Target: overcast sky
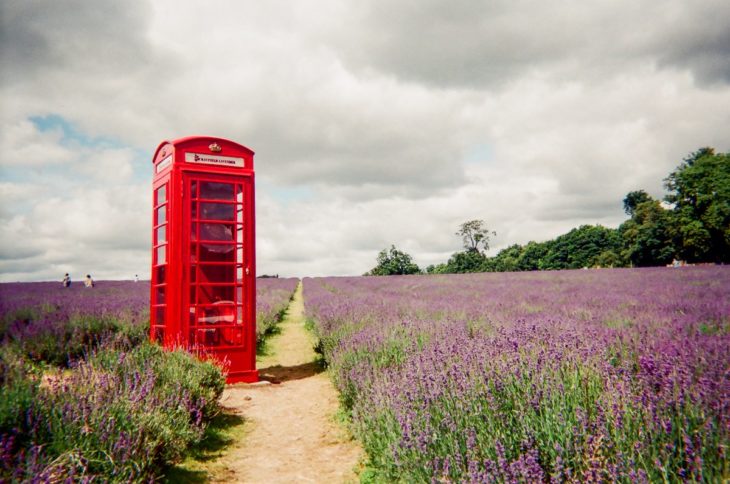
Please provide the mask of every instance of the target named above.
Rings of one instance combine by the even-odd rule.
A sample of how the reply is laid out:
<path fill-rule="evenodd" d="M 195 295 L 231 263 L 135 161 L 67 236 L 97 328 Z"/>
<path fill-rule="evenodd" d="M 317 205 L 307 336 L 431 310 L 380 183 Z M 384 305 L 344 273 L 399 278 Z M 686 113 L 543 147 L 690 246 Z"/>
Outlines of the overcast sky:
<path fill-rule="evenodd" d="M 459 0 L 263 1 L 26 0 L 0 2 L 0 123 L 0 281 L 60 280 L 66 271 L 77 279 L 89 272 L 97 279 L 149 278 L 152 153 L 161 140 L 199 134 L 227 137 L 256 151 L 258 273 L 288 276 L 361 274 L 374 266 L 378 251 L 393 244 L 411 254 L 420 266 L 446 261 L 462 242 L 453 232 L 465 220 L 482 219 L 496 232 L 490 255 L 511 244 L 548 240 L 584 223 L 616 227 L 623 221 L 622 200 L 627 192 L 643 188 L 657 198 L 664 195 L 662 180 L 690 153 L 703 145 L 730 152 L 730 3 L 726 0 L 483 1 Z"/>

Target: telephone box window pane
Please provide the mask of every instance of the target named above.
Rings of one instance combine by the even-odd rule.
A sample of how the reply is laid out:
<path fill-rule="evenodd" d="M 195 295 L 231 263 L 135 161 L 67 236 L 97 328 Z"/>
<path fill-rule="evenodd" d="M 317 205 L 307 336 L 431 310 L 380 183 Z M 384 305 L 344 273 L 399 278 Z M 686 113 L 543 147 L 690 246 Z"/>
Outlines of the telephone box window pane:
<path fill-rule="evenodd" d="M 166 197 L 166 185 L 164 185 L 157 189 L 156 195 L 156 204 L 159 205 L 163 203 L 167 200 Z"/>
<path fill-rule="evenodd" d="M 244 233 L 242 228 L 240 226 L 237 231 L 236 237 L 236 241 L 238 244 L 242 244 L 244 240 Z"/>
<path fill-rule="evenodd" d="M 219 346 L 221 338 L 218 329 L 212 328 L 208 328 L 204 329 L 197 329 L 197 343 L 202 346 L 206 346 L 210 347 Z"/>
<path fill-rule="evenodd" d="M 243 248 L 239 246 L 236 252 L 237 252 L 237 261 L 239 262 L 243 262 L 244 256 L 243 252 Z"/>
<path fill-rule="evenodd" d="M 197 266 L 195 265 L 191 265 L 190 268 L 189 278 L 191 283 L 195 283 L 197 279 Z"/>
<path fill-rule="evenodd" d="M 157 245 L 166 241 L 166 225 L 162 225 L 164 226 L 161 226 L 156 229 L 157 233 L 156 238 L 157 236 Z"/>
<path fill-rule="evenodd" d="M 157 255 L 156 260 L 158 265 L 159 264 L 163 264 L 166 260 L 166 246 L 164 245 L 162 246 L 161 246 L 156 249 Z"/>
<path fill-rule="evenodd" d="M 235 206 L 231 204 L 211 203 L 201 203 L 201 214 L 200 218 L 206 220 L 234 220 L 234 216 Z"/>
<path fill-rule="evenodd" d="M 241 303 L 242 303 L 243 299 L 242 298 L 242 288 L 243 287 L 239 286 L 237 287 L 236 288 L 236 302 Z"/>
<path fill-rule="evenodd" d="M 197 324 L 201 326 L 206 325 L 219 325 L 234 324 L 235 314 L 235 307 L 231 304 L 219 304 L 215 305 L 209 306 L 199 308 L 197 322 Z"/>
<path fill-rule="evenodd" d="M 159 307 L 155 308 L 155 324 L 160 325 L 164 325 L 165 323 L 165 306 L 161 306 L 163 307 Z"/>
<path fill-rule="evenodd" d="M 158 225 L 163 223 L 166 222 L 166 205 L 163 205 L 157 209 L 156 225 L 157 224 Z"/>
<path fill-rule="evenodd" d="M 207 182 L 200 182 L 200 199 L 223 200 L 234 200 L 234 185 L 229 183 Z"/>
<path fill-rule="evenodd" d="M 242 324 L 243 322 L 243 307 L 239 305 L 238 307 L 237 305 L 237 316 L 236 323 L 238 324 Z"/>
<path fill-rule="evenodd" d="M 155 304 L 165 304 L 165 286 L 159 286 L 155 288 Z"/>
<path fill-rule="evenodd" d="M 209 262 L 229 262 L 233 263 L 235 254 L 233 245 L 225 244 L 200 244 L 200 261 Z"/>
<path fill-rule="evenodd" d="M 235 328 L 223 328 L 223 340 L 225 345 L 232 346 L 238 346 L 242 344 L 242 330 Z"/>
<path fill-rule="evenodd" d="M 195 304 L 196 302 L 196 287 L 195 285 L 191 285 L 190 287 L 190 291 L 189 295 L 190 299 L 189 301 L 191 304 Z"/>
<path fill-rule="evenodd" d="M 160 266 L 155 269 L 155 283 L 160 284 L 164 284 L 166 281 L 166 266 Z"/>
<path fill-rule="evenodd" d="M 201 282 L 218 283 L 233 283 L 234 266 L 230 265 L 201 265 Z"/>
<path fill-rule="evenodd" d="M 232 286 L 199 285 L 197 304 L 202 305 L 219 303 L 218 304 L 228 303 L 233 304 L 234 288 Z"/>
<path fill-rule="evenodd" d="M 243 278 L 243 268 L 242 266 L 238 266 L 236 269 L 236 282 L 242 282 Z"/>
<path fill-rule="evenodd" d="M 191 218 L 193 219 L 197 219 L 198 217 L 198 202 L 194 201 L 192 201 L 191 204 Z"/>
<path fill-rule="evenodd" d="M 191 240 L 196 241 L 197 239 L 197 223 L 192 223 L 191 226 L 191 230 L 190 237 L 191 235 Z"/>
<path fill-rule="evenodd" d="M 158 342 L 162 342 L 164 339 L 164 327 L 156 327 L 158 326 L 154 327 L 154 340 Z"/>
<path fill-rule="evenodd" d="M 232 242 L 233 240 L 233 232 L 234 228 L 233 224 L 213 224 L 207 223 L 205 224 L 201 224 L 200 236 L 201 240 L 225 241 Z"/>
<path fill-rule="evenodd" d="M 197 188 L 198 182 L 196 181 L 192 181 L 191 184 L 191 198 L 198 198 L 197 195 Z"/>

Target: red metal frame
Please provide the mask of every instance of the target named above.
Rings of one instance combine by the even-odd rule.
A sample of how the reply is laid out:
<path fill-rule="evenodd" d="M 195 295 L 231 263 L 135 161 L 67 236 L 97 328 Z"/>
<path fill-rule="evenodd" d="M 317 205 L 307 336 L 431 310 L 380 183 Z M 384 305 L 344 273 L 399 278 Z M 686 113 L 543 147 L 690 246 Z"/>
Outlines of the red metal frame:
<path fill-rule="evenodd" d="M 253 151 L 229 140 L 211 137 L 188 137 L 161 143 L 154 154 L 152 236 L 151 321 L 150 338 L 169 349 L 181 347 L 216 361 L 227 369 L 227 383 L 258 381 L 258 373 L 255 366 L 256 350 L 256 294 L 254 176 Z"/>

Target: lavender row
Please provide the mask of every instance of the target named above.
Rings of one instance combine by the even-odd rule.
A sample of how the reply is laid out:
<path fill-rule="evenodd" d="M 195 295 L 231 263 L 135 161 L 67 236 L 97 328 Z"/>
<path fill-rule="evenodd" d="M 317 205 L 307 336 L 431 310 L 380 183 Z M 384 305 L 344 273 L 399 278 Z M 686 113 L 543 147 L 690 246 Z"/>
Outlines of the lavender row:
<path fill-rule="evenodd" d="M 257 280 L 257 319 L 256 323 L 257 333 L 257 341 L 261 342 L 266 335 L 270 333 L 283 316 L 290 302 L 299 283 L 299 278 L 263 278 Z"/>
<path fill-rule="evenodd" d="M 54 282 L 0 284 L 0 342 L 14 342 L 23 346 L 28 355 L 35 361 L 44 361 L 57 365 L 66 365 L 103 341 L 125 339 L 130 347 L 146 339 L 149 326 L 149 306 L 150 288 L 148 282 L 116 281 L 99 281 L 94 288 L 87 288 L 78 283 L 67 288 Z M 259 341 L 279 321 L 289 302 L 298 283 L 298 278 L 272 278 L 257 280 L 257 334 Z"/>
<path fill-rule="evenodd" d="M 306 315 L 313 320 L 344 405 L 351 411 L 356 433 L 368 452 L 373 468 L 387 480 L 500 482 L 505 481 L 588 481 L 722 480 L 730 477 L 727 450 L 730 440 L 730 267 L 706 267 L 677 269 L 605 270 L 465 275 L 304 279 Z"/>

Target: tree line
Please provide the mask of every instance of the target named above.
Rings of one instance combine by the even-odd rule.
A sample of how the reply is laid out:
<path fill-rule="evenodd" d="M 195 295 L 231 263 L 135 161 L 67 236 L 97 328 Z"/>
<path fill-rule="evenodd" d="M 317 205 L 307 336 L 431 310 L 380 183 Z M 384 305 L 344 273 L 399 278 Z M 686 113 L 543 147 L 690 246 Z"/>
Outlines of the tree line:
<path fill-rule="evenodd" d="M 623 200 L 624 211 L 629 218 L 617 228 L 609 228 L 598 225 L 583 225 L 548 241 L 511 245 L 492 257 L 486 255 L 491 237 L 496 235 L 483 220 L 471 220 L 461 224 L 456 233 L 462 239 L 464 250 L 456 252 L 444 263 L 429 266 L 423 271 L 413 261 L 411 256 L 393 246 L 378 253 L 376 266 L 365 275 L 415 274 L 425 272 L 430 274 L 573 269 L 588 267 L 642 267 L 667 265 L 680 261 L 690 263 L 730 263 L 730 153 L 715 153 L 714 148 L 704 147 L 691 154 L 663 180 L 667 193 L 663 200 L 654 199 L 643 189 L 629 192 Z"/>

